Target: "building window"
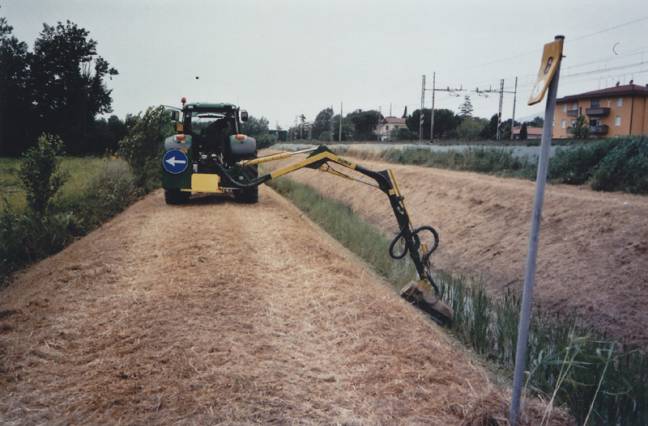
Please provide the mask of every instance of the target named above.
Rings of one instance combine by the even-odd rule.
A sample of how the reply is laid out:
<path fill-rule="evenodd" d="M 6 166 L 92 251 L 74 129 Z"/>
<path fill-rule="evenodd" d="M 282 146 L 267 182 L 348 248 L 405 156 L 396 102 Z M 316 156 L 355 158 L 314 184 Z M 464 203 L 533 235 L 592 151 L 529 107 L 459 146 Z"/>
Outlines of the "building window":
<path fill-rule="evenodd" d="M 600 106 L 599 101 L 598 99 L 592 99 L 591 102 L 591 107 L 594 108 L 598 108 Z"/>
<path fill-rule="evenodd" d="M 574 110 L 578 109 L 578 103 L 576 102 L 574 102 L 573 107 Z"/>
<path fill-rule="evenodd" d="M 567 111 L 568 106 L 569 105 L 565 104 L 563 106 L 563 112 L 566 113 Z"/>
<path fill-rule="evenodd" d="M 623 99 L 624 98 L 620 97 L 618 98 L 617 98 L 616 102 L 616 106 L 618 107 L 622 107 L 623 105 Z"/>
<path fill-rule="evenodd" d="M 389 130 L 389 126 L 387 124 L 385 127 L 386 130 Z"/>
<path fill-rule="evenodd" d="M 553 120 L 552 123 L 552 127 L 555 127 L 555 120 Z"/>
<path fill-rule="evenodd" d="M 566 128 L 566 120 L 562 119 L 564 120 L 561 120 L 561 128 L 564 128 L 562 129 Z"/>
<path fill-rule="evenodd" d="M 620 127 L 621 125 L 621 116 L 618 116 L 618 114 L 615 118 L 614 122 L 616 127 Z"/>

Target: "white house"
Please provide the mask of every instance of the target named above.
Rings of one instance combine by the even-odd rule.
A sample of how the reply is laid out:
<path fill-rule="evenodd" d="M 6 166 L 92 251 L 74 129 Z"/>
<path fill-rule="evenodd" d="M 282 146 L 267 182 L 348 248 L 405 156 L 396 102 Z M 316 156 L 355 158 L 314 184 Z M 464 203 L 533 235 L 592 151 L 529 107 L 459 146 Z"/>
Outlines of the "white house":
<path fill-rule="evenodd" d="M 407 128 L 406 122 L 405 118 L 396 117 L 392 116 L 387 116 L 389 117 L 384 117 L 382 121 L 378 125 L 376 131 L 379 140 L 383 141 L 390 140 L 390 136 L 392 131 L 402 128 Z"/>

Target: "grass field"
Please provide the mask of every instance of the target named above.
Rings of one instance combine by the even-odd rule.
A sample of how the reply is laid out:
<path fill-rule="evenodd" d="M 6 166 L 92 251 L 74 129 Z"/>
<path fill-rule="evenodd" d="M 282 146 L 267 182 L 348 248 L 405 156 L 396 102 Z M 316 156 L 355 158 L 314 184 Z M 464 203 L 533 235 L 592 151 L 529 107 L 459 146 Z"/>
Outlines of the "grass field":
<path fill-rule="evenodd" d="M 120 162 L 124 160 L 99 157 L 66 157 L 62 159 L 61 167 L 69 176 L 61 191 L 60 198 L 61 201 L 67 201 L 83 190 L 89 180 L 103 169 L 104 164 L 111 161 Z M 22 211 L 26 205 L 25 194 L 21 186 L 19 175 L 20 160 L 15 158 L 0 158 L 0 208 L 4 207 L 5 197 L 12 207 L 18 211 Z"/>

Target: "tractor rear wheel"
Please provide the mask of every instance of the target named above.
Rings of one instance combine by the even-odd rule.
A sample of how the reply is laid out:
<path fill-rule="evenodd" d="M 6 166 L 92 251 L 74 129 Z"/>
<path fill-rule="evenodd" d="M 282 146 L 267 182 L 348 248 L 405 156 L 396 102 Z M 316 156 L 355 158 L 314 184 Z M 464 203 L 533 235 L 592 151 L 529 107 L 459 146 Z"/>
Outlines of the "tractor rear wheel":
<path fill-rule="evenodd" d="M 178 189 L 165 189 L 165 200 L 166 204 L 173 205 L 177 205 L 186 203 L 189 199 L 191 194 L 190 192 L 184 192 Z"/>

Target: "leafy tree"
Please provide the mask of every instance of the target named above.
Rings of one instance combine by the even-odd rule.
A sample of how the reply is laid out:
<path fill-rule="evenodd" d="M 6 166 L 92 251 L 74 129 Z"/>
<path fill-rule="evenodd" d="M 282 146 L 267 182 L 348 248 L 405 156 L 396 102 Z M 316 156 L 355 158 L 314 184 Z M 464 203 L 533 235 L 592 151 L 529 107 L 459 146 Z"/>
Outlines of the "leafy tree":
<path fill-rule="evenodd" d="M 31 132 L 34 128 L 32 118 L 31 98 L 28 91 L 28 82 L 30 54 L 26 43 L 20 41 L 12 35 L 13 28 L 7 22 L 6 18 L 0 16 L 0 155 L 17 155 L 26 149 L 28 141 L 35 139 L 36 133 Z"/>
<path fill-rule="evenodd" d="M 164 138 L 173 134 L 174 130 L 167 111 L 163 106 L 149 107 L 145 113 L 127 117 L 128 135 L 118 143 L 120 154 L 124 157 L 131 167 L 135 176 L 135 184 L 147 191 L 157 186 L 160 174 L 160 160 Z"/>
<path fill-rule="evenodd" d="M 375 140 L 376 136 L 374 132 L 378 124 L 383 117 L 378 111 L 373 110 L 363 111 L 359 109 L 349 114 L 345 117 L 353 123 L 354 132 L 352 137 L 356 140 Z"/>
<path fill-rule="evenodd" d="M 573 135 L 575 139 L 587 139 L 590 134 L 589 124 L 586 119 L 585 115 L 579 115 L 575 121 L 574 126 L 570 130 Z"/>
<path fill-rule="evenodd" d="M 267 134 L 269 131 L 269 120 L 264 117 L 257 118 L 252 116 L 249 116 L 247 121 L 242 123 L 241 132 L 250 136 L 256 137 L 263 134 Z"/>
<path fill-rule="evenodd" d="M 107 89 L 105 79 L 118 74 L 117 70 L 111 66 L 107 61 L 97 54 L 97 42 L 89 37 L 89 32 L 69 21 L 65 23 L 59 22 L 54 26 L 44 24 L 41 32 L 35 42 L 30 64 L 30 78 L 31 94 L 41 130 L 62 136 L 66 142 L 68 151 L 74 154 L 86 152 L 89 148 L 88 131 L 97 115 L 111 112 L 111 90 Z"/>
<path fill-rule="evenodd" d="M 349 141 L 353 139 L 354 130 L 354 126 L 348 116 L 342 119 L 342 141 Z M 340 115 L 338 114 L 332 118 L 334 131 L 333 132 L 333 140 L 337 141 L 339 137 L 340 127 Z"/>
<path fill-rule="evenodd" d="M 459 138 L 465 140 L 473 140 L 478 139 L 482 130 L 488 121 L 484 119 L 472 117 L 465 117 L 461 122 L 457 129 L 457 133 Z"/>
<path fill-rule="evenodd" d="M 435 109 L 434 114 L 435 119 L 434 136 L 436 138 L 444 138 L 451 137 L 455 132 L 461 120 L 461 118 L 452 111 L 447 109 Z M 409 129 L 418 135 L 420 115 L 420 110 L 418 109 L 413 112 L 411 116 L 406 119 L 406 123 Z M 423 112 L 424 117 L 423 130 L 423 139 L 430 139 L 430 118 L 431 116 L 430 109 L 424 109 Z"/>
<path fill-rule="evenodd" d="M 392 130 L 390 135 L 392 140 L 405 140 L 409 141 L 416 140 L 418 137 L 417 133 L 413 132 L 407 128 L 400 128 Z"/>
<path fill-rule="evenodd" d="M 516 121 L 515 122 L 512 126 L 512 121 L 513 120 L 510 119 L 503 121 L 500 126 L 501 140 L 510 140 L 511 138 L 512 127 L 516 127 L 514 126 L 520 126 L 520 123 Z"/>
<path fill-rule="evenodd" d="M 460 105 L 459 110 L 460 111 L 459 116 L 463 118 L 471 117 L 473 112 L 473 108 L 470 97 L 466 95 L 464 99 L 464 102 Z"/>
<path fill-rule="evenodd" d="M 65 182 L 67 175 L 59 170 L 60 162 L 59 155 L 62 154 L 63 146 L 63 141 L 58 137 L 51 135 L 43 134 L 38 140 L 37 144 L 26 151 L 24 155 L 20 166 L 19 175 L 26 192 L 27 203 L 31 211 L 41 218 L 48 212 L 52 199 Z"/>
<path fill-rule="evenodd" d="M 521 127 L 519 136 L 520 140 L 527 140 L 528 138 L 528 133 L 527 124 L 528 123 L 524 122 Z"/>
<path fill-rule="evenodd" d="M 544 123 L 544 119 L 542 117 L 538 116 L 536 116 L 528 123 L 533 127 L 543 127 Z"/>
<path fill-rule="evenodd" d="M 494 114 L 490 119 L 488 123 L 482 130 L 480 133 L 480 138 L 485 139 L 491 139 L 491 140 L 496 138 L 498 123 L 498 114 Z"/>
<path fill-rule="evenodd" d="M 334 113 L 332 108 L 325 108 L 318 113 L 313 123 L 312 130 L 312 137 L 316 139 L 323 140 L 330 140 L 328 139 L 323 139 L 320 135 L 324 132 L 328 132 L 330 136 L 332 120 Z"/>

